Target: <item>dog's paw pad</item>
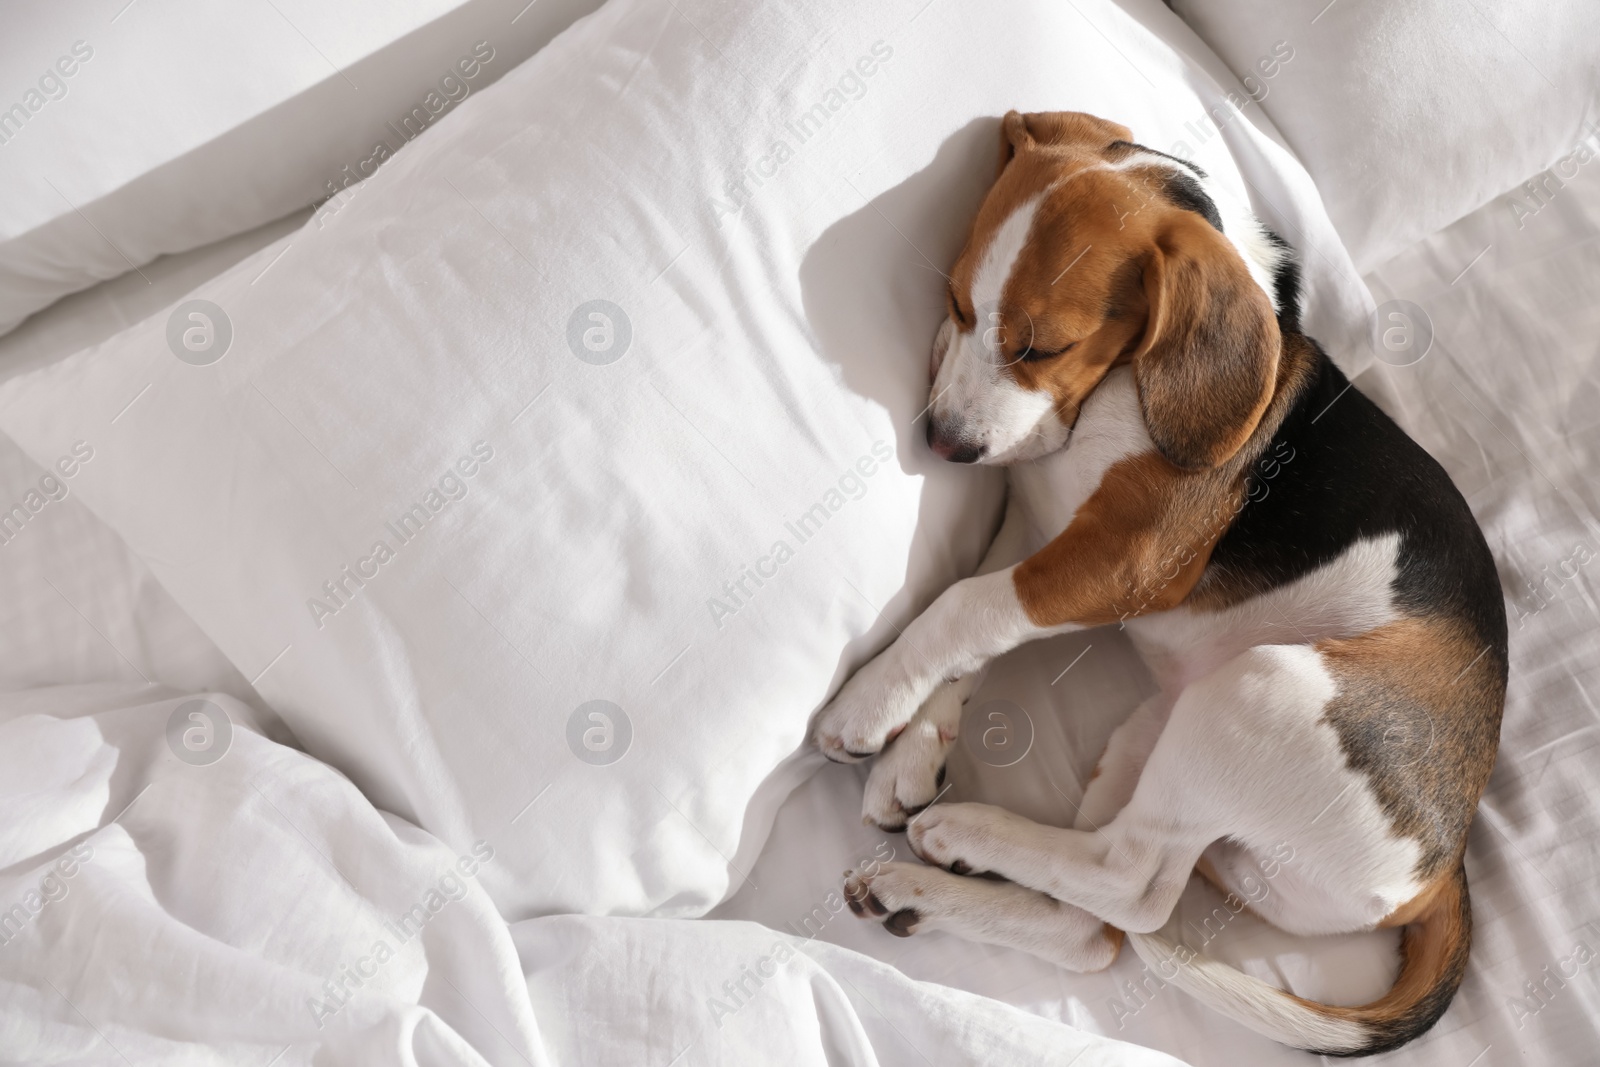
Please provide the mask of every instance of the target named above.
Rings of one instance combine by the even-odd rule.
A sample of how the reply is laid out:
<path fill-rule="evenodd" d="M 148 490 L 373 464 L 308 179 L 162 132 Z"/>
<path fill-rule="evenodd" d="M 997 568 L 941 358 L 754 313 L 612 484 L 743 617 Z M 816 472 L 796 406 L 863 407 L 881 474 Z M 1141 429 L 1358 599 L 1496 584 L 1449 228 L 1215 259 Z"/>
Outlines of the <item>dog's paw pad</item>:
<path fill-rule="evenodd" d="M 888 862 L 869 873 L 852 873 L 845 883 L 845 895 L 852 912 L 859 918 L 879 921 L 889 933 L 902 937 L 910 936 L 937 918 L 941 906 L 937 880 L 949 878 L 917 863 Z"/>
<path fill-rule="evenodd" d="M 846 902 L 852 913 L 861 918 L 870 918 L 888 915 L 890 910 L 874 892 L 872 886 L 873 876 L 868 874 L 858 874 L 847 872 L 844 886 Z"/>
<path fill-rule="evenodd" d="M 862 757 L 855 754 L 846 748 L 841 738 L 835 735 L 818 732 L 814 738 L 815 744 L 825 757 L 832 762 L 846 764 L 858 762 Z"/>
<path fill-rule="evenodd" d="M 936 804 L 908 824 L 907 841 L 912 853 L 928 864 L 961 875 L 979 874 L 991 870 L 995 843 L 1015 821 L 1007 813 L 988 805 L 969 803 Z"/>
<path fill-rule="evenodd" d="M 912 935 L 920 921 L 920 915 L 915 909 L 903 908 L 890 915 L 883 923 L 884 928 L 892 934 L 901 937 L 908 937 Z"/>
<path fill-rule="evenodd" d="M 881 819 L 877 816 L 871 815 L 864 815 L 862 821 L 864 826 L 871 826 L 886 833 L 899 833 L 905 831 L 907 824 L 907 818 L 915 812 L 910 813 L 902 813 L 902 817 L 898 818 L 890 817 Z"/>

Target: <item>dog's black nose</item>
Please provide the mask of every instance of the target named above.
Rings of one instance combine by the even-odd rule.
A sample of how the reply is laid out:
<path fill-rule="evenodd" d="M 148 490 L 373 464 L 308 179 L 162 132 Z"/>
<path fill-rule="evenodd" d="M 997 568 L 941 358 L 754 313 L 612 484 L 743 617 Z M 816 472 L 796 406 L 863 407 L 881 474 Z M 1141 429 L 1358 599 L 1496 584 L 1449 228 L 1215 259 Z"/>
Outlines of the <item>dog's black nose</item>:
<path fill-rule="evenodd" d="M 976 462 L 983 455 L 983 447 L 963 440 L 958 437 L 943 430 L 937 420 L 930 417 L 927 429 L 927 439 L 930 449 L 941 458 L 951 462 L 967 464 Z"/>

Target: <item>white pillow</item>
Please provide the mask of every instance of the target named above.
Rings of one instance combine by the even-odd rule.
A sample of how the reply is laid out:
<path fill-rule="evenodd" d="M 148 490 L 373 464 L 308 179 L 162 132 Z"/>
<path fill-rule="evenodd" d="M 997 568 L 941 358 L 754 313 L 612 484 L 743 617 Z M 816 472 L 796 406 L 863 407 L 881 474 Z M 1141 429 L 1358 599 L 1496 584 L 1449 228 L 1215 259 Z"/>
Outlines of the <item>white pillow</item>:
<path fill-rule="evenodd" d="M 1173 6 L 1244 80 L 1247 93 L 1276 124 L 1317 182 L 1329 212 L 1358 267 L 1364 272 L 1522 183 L 1531 174 L 1553 165 L 1568 180 L 1600 149 L 1600 5 L 1591 0 L 1524 0 L 1496 3 L 1413 0 L 1403 3 L 1282 3 L 1275 0 L 1174 0 Z M 1529 207 L 1537 208 L 1560 187 L 1559 180 L 1530 195 Z"/>
<path fill-rule="evenodd" d="M 1205 73 L 1110 2 L 944 0 L 915 12 L 847 2 L 734 5 L 666 0 L 614 0 L 490 90 L 474 96 L 327 216 L 203 286 L 190 302 L 0 390 L 0 425 L 43 463 L 85 438 L 98 450 L 74 489 L 118 531 L 314 753 L 348 773 L 374 801 L 455 844 L 487 839 L 504 858 L 486 882 L 508 919 L 555 911 L 696 914 L 741 881 L 783 796 L 819 759 L 804 743 L 808 717 L 840 680 L 977 559 L 998 518 L 1000 473 L 939 463 L 922 443 L 928 345 L 942 306 L 943 278 L 993 172 L 1004 110 L 1080 109 L 1113 117 L 1158 146 L 1223 96 Z M 1268 220 L 1318 250 L 1307 262 L 1312 327 L 1364 321 L 1366 297 L 1305 176 L 1282 148 L 1249 128 L 1197 150 L 1230 196 L 1263 189 Z M 1194 50 L 1192 33 L 1149 2 L 1138 14 Z"/>
<path fill-rule="evenodd" d="M 461 99 L 508 72 L 600 0 L 544 0 L 520 14 L 504 0 L 367 0 L 331 4 L 291 0 L 221 6 L 201 0 L 131 3 L 126 0 L 54 0 L 12 14 L 0 41 L 0 253 L 0 333 L 64 294 L 142 266 L 159 255 L 194 248 L 268 222 L 334 193 L 385 143 L 395 150 Z"/>
<path fill-rule="evenodd" d="M 9 437 L 0 432 L 0 691 L 120 678 L 143 679 L 184 691 L 219 691 L 259 705 L 242 676 L 167 593 L 141 560 L 77 498 L 75 478 L 32 461 Z M 143 268 L 63 298 L 0 338 L 0 378 L 50 363 L 107 338 L 165 308 L 200 284 L 305 223 L 309 213 L 303 210 L 283 220 L 201 248 L 155 260 Z"/>

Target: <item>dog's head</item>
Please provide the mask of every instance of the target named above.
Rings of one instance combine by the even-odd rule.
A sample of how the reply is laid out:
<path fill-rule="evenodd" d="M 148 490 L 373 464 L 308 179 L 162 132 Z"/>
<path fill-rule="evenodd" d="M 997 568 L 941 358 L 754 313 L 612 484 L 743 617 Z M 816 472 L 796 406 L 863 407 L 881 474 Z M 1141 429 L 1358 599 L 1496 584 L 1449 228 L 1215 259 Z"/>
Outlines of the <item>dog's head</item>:
<path fill-rule="evenodd" d="M 1006 464 L 1042 456 L 1065 444 L 1081 403 L 1115 364 L 1131 362 L 1150 436 L 1165 458 L 1184 470 L 1213 467 L 1233 455 L 1248 439 L 1272 395 L 1281 338 L 1271 300 L 1221 230 L 1221 222 L 1190 168 L 1133 143 L 1129 129 L 1082 113 L 1010 113 L 1002 119 L 999 175 L 976 215 L 969 240 L 950 274 L 947 316 L 934 340 L 928 442 L 935 452 L 952 461 Z"/>

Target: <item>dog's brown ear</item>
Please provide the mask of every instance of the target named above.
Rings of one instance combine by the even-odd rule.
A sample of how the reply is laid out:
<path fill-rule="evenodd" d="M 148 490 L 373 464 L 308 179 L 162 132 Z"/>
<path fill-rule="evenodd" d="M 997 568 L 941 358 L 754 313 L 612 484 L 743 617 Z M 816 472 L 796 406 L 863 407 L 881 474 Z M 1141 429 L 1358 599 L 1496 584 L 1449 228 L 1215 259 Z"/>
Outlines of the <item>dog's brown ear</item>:
<path fill-rule="evenodd" d="M 1021 113 L 1013 110 L 1006 113 L 1001 120 L 999 170 L 1003 170 L 1019 151 L 1034 147 L 1079 146 L 1092 149 L 1100 149 L 1116 141 L 1132 141 L 1132 133 L 1128 128 L 1085 113 L 1063 112 Z"/>
<path fill-rule="evenodd" d="M 1281 338 L 1271 301 L 1251 277 L 1239 253 L 1217 230 L 1194 212 L 1176 211 L 1163 227 L 1144 269 L 1143 285 L 1148 304 L 1148 325 L 1132 360 L 1142 411 L 1152 438 L 1161 454 L 1179 468 L 1194 470 L 1212 468 L 1232 457 L 1251 436 L 1274 391 Z"/>

